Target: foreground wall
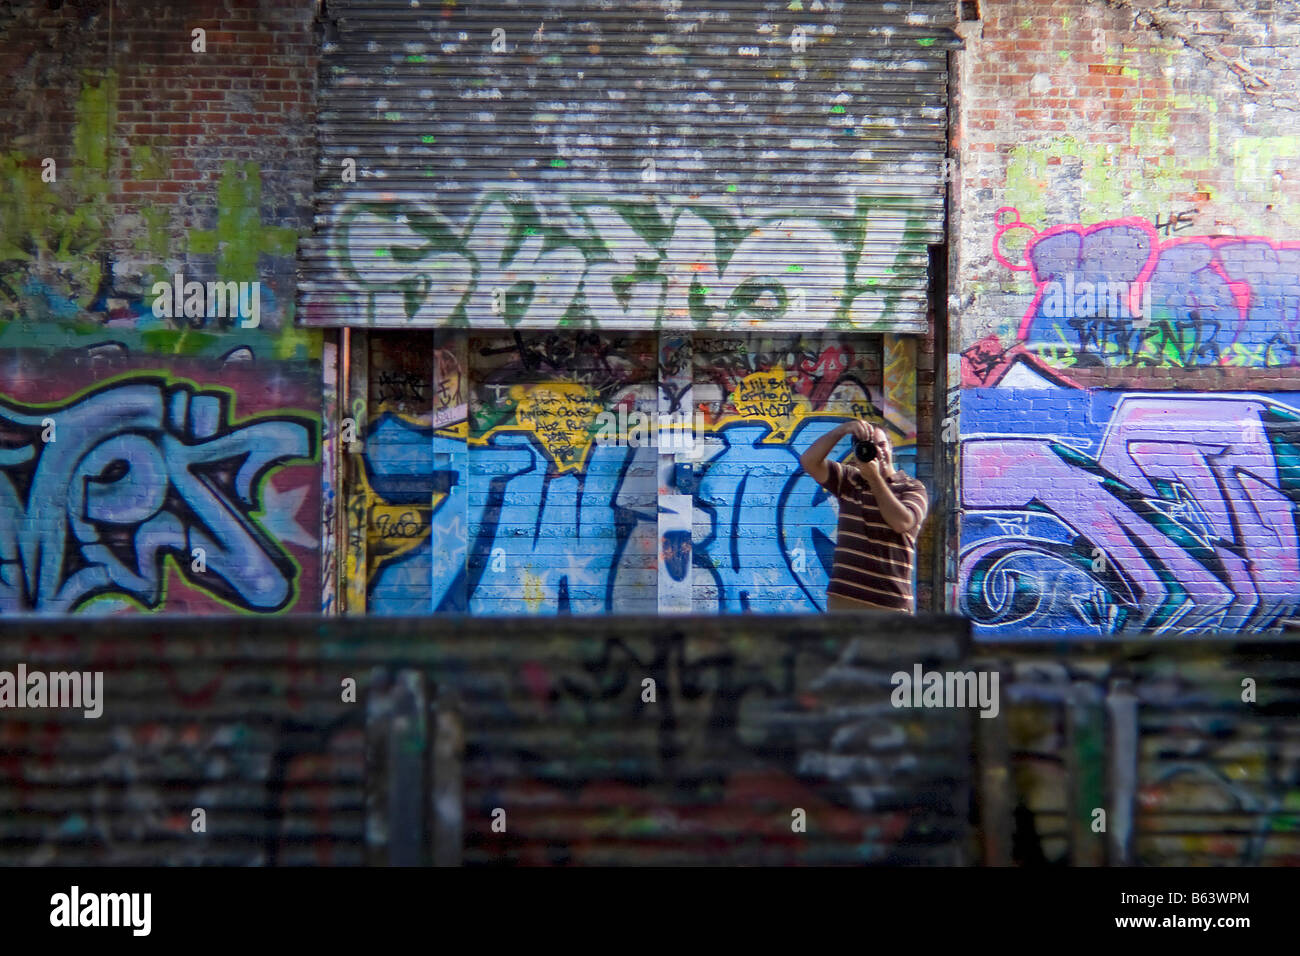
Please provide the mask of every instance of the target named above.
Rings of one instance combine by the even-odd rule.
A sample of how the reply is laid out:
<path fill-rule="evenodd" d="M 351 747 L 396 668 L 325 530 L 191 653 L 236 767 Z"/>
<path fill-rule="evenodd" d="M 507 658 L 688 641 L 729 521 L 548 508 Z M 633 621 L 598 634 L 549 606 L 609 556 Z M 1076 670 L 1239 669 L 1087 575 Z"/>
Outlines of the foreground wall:
<path fill-rule="evenodd" d="M 146 3 L 19 4 L 0 15 L 0 359 L 0 614 L 314 612 L 322 608 L 322 336 L 294 328 L 296 239 L 309 220 L 316 49 L 311 2 L 272 7 L 259 3 Z M 243 295 L 238 312 L 224 282 Z M 208 283 L 221 283 L 222 298 L 207 295 Z"/>
<path fill-rule="evenodd" d="M 1300 863 L 1299 654 L 1295 645 L 1213 641 L 1107 642 L 1078 647 L 1067 661 L 1049 646 L 968 644 L 967 622 L 954 618 L 885 619 L 844 614 L 733 619 L 608 617 L 564 620 L 462 618 L 313 621 L 218 618 L 160 626 L 147 620 L 0 622 L 0 864 L 284 864 L 881 863 L 1276 865 Z M 894 708 L 891 677 L 916 668 L 998 676 L 996 714 L 983 718 L 975 708 Z M 29 702 L 34 672 L 102 671 L 101 714 L 88 720 L 78 708 L 18 708 L 9 694 L 19 665 L 26 667 Z"/>
<path fill-rule="evenodd" d="M 1293 11 L 1265 3 L 1218 13 L 1199 3 L 1037 3 L 1005 1 L 979 4 L 984 19 L 963 24 L 956 139 L 960 168 L 953 204 L 956 245 L 947 429 L 961 519 L 952 526 L 949 606 L 971 615 L 984 638 L 1274 630 L 1300 607 L 1300 538 L 1296 526 L 1300 432 L 1300 137 L 1294 135 L 1297 20 Z"/>
<path fill-rule="evenodd" d="M 0 623 L 0 683 L 22 663 L 31 671 L 102 671 L 102 715 L 88 719 L 77 709 L 0 710 L 0 864 L 507 864 L 956 864 L 970 859 L 971 710 L 893 709 L 889 674 L 903 667 L 941 668 L 960 657 L 968 626 L 956 617 L 892 620 L 866 615 L 734 619 L 609 617 L 555 621 L 459 618 L 314 621 L 223 618 L 158 626 L 142 621 Z"/>
<path fill-rule="evenodd" d="M 1234 643 L 1199 636 L 1190 640 L 1165 639 L 1154 649 L 1149 641 L 1107 641 L 1075 647 L 1067 660 L 1057 645 L 985 644 L 977 648 L 974 665 L 1001 673 L 1002 719 L 976 721 L 983 861 L 993 865 L 1286 866 L 1300 865 L 1300 767 L 1296 715 L 1300 710 L 1300 652 L 1294 644 Z"/>

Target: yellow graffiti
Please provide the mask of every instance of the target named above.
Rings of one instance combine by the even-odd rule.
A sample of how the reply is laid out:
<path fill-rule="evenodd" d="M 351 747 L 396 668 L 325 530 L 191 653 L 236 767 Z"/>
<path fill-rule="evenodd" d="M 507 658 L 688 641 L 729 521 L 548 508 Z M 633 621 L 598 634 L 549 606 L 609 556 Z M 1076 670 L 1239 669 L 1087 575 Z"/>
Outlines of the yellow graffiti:
<path fill-rule="evenodd" d="M 909 348 L 909 341 L 900 336 L 885 336 L 885 365 L 883 379 L 886 404 L 893 412 L 906 431 L 911 431 L 906 425 L 914 426 L 916 415 L 915 363 L 914 344 Z"/>
<path fill-rule="evenodd" d="M 583 466 L 593 442 L 592 426 L 601 409 L 597 393 L 587 386 L 573 383 L 548 383 L 531 386 L 513 386 L 511 394 L 516 403 L 516 420 L 519 425 L 533 432 L 560 472 L 579 469 Z"/>
<path fill-rule="evenodd" d="M 349 507 L 353 509 L 349 530 L 351 535 L 364 529 L 364 539 L 355 536 L 346 554 L 349 580 L 365 581 L 367 589 L 372 585 L 383 568 L 419 546 L 430 537 L 432 515 L 447 496 L 446 492 L 432 492 L 429 504 L 395 505 L 386 503 L 370 485 L 365 468 L 360 466 L 362 455 L 348 456 L 348 462 L 356 467 L 349 478 Z M 400 414 L 399 419 L 415 427 L 427 427 L 427 420 Z M 463 435 L 467 427 L 463 422 L 437 433 Z M 363 602 L 348 606 L 364 610 Z M 357 601 L 367 592 L 360 589 Z M 367 573 L 362 576 L 360 568 L 367 567 Z"/>
<path fill-rule="evenodd" d="M 468 440 L 469 436 L 469 425 L 467 420 L 463 420 L 451 425 L 444 427 L 439 427 L 434 429 L 434 434 L 439 436 L 456 439 L 464 440 Z"/>
<path fill-rule="evenodd" d="M 542 577 L 533 573 L 529 570 L 525 570 L 523 577 L 523 598 L 531 613 L 539 612 L 546 597 L 546 589 Z"/>
<path fill-rule="evenodd" d="M 770 370 L 752 373 L 744 377 L 733 390 L 731 400 L 736 412 L 735 418 L 767 421 L 773 429 L 765 438 L 764 442 L 781 442 L 787 440 L 797 422 L 812 411 L 807 399 L 791 390 L 785 370 L 779 366 Z"/>
<path fill-rule="evenodd" d="M 376 502 L 371 506 L 369 532 L 369 549 L 372 566 L 372 575 L 384 565 L 418 547 L 430 534 L 432 506 L 390 505 Z"/>

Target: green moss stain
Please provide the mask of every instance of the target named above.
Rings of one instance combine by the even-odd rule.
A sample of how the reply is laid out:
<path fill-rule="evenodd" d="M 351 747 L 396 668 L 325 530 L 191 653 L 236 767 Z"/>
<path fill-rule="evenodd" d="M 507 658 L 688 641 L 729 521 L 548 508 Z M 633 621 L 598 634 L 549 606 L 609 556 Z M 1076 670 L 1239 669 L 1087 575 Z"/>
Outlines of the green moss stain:
<path fill-rule="evenodd" d="M 73 315 L 90 301 L 102 277 L 100 256 L 110 217 L 108 199 L 110 190 L 109 143 L 116 107 L 116 76 L 111 72 L 94 81 L 87 81 L 78 96 L 70 152 L 52 150 L 48 155 L 56 161 L 56 182 L 42 181 L 42 156 L 26 156 L 14 150 L 0 157 L 0 316 L 21 314 L 29 318 L 59 318 Z"/>
<path fill-rule="evenodd" d="M 292 228 L 263 225 L 261 218 L 262 183 L 257 163 L 250 161 L 243 163 L 242 173 L 236 161 L 226 161 L 217 193 L 217 221 L 215 229 L 195 232 L 191 234 L 190 251 L 195 254 L 217 254 L 217 276 L 222 281 L 254 281 L 258 279 L 258 259 L 261 254 L 291 257 L 296 254 L 298 232 Z"/>
<path fill-rule="evenodd" d="M 1300 207 L 1293 203 L 1281 204 L 1283 195 L 1274 182 L 1274 175 L 1281 170 L 1289 180 L 1296 175 L 1298 164 L 1292 161 L 1300 155 L 1300 134 L 1256 137 L 1242 137 L 1232 143 L 1233 178 L 1236 186 L 1245 200 L 1263 205 L 1272 204 L 1287 225 L 1300 227 Z"/>
<path fill-rule="evenodd" d="M 139 207 L 138 212 L 142 227 L 135 240 L 135 249 L 138 253 L 147 254 L 161 260 L 167 256 L 170 242 L 170 233 L 171 209 L 150 203 L 145 203 Z"/>
<path fill-rule="evenodd" d="M 1150 216 L 1181 202 L 1180 197 L 1196 188 L 1196 175 L 1212 165 L 1212 158 L 1190 162 L 1184 157 L 1163 155 L 1164 134 L 1168 132 L 1168 114 L 1154 128 L 1138 123 L 1132 128 L 1129 147 L 1081 142 L 1069 135 L 1016 147 L 1009 156 L 1003 204 L 1018 208 L 1022 221 L 1038 230 L 1053 224 L 1046 221 L 1047 201 L 1052 190 L 1073 179 L 1069 167 L 1077 168 L 1081 205 L 1088 212 L 1080 218 L 1092 222 L 1129 215 Z"/>
<path fill-rule="evenodd" d="M 168 178 L 170 171 L 170 164 L 164 152 L 149 145 L 142 144 L 131 148 L 131 172 L 137 179 L 160 181 Z"/>
<path fill-rule="evenodd" d="M 78 96 L 77 119 L 73 135 L 73 149 L 74 169 L 68 171 L 75 176 L 79 173 L 86 194 L 107 198 L 109 190 L 109 143 L 116 113 L 116 76 L 110 72 L 96 85 L 86 84 Z"/>

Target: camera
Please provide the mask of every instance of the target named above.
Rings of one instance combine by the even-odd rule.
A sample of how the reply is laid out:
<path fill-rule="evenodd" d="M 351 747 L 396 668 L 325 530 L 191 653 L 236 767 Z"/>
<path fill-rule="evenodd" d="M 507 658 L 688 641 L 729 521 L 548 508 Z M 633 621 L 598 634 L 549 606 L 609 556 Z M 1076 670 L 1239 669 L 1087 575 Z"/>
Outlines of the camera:
<path fill-rule="evenodd" d="M 865 462 L 871 461 L 876 459 L 878 455 L 878 449 L 876 444 L 873 440 L 865 439 L 858 439 L 854 444 L 854 453 L 859 460 Z"/>

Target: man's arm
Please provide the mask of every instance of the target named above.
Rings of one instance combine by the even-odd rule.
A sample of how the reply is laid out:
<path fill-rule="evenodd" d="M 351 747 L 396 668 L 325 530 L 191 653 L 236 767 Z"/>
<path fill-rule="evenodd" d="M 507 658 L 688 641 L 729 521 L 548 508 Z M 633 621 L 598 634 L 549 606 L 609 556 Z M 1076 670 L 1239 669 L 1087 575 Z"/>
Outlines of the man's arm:
<path fill-rule="evenodd" d="M 876 502 L 886 522 L 896 533 L 915 536 L 924 520 L 924 509 L 910 507 L 901 501 L 881 472 L 878 462 L 870 461 L 861 469 L 875 497 Z"/>
<path fill-rule="evenodd" d="M 819 483 L 824 486 L 829 476 L 829 468 L 825 460 L 837 443 L 846 435 L 862 432 L 862 437 L 870 437 L 865 424 L 857 420 L 842 423 L 816 440 L 799 458 L 802 468 Z"/>

